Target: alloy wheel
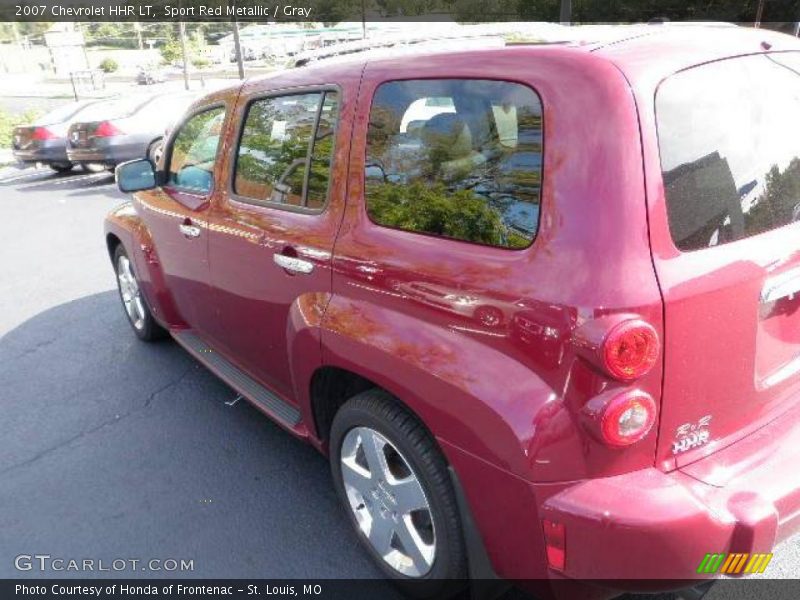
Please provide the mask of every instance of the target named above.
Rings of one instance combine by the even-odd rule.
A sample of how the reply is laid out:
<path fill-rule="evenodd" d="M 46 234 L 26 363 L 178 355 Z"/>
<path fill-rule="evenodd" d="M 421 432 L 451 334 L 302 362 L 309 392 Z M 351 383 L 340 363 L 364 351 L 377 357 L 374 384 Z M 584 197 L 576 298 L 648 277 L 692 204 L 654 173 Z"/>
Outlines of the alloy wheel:
<path fill-rule="evenodd" d="M 436 538 L 431 508 L 419 479 L 408 461 L 387 438 L 377 431 L 368 427 L 355 427 L 346 434 L 342 443 L 340 463 L 344 486 L 348 501 L 359 528 L 373 549 L 391 567 L 399 573 L 408 577 L 422 577 L 431 570 L 436 554 Z"/>
<path fill-rule="evenodd" d="M 146 314 L 144 303 L 139 287 L 138 282 L 133 272 L 132 266 L 128 257 L 123 254 L 118 257 L 117 266 L 117 275 L 121 297 L 127 314 L 134 328 L 138 330 L 142 330 L 145 324 Z"/>

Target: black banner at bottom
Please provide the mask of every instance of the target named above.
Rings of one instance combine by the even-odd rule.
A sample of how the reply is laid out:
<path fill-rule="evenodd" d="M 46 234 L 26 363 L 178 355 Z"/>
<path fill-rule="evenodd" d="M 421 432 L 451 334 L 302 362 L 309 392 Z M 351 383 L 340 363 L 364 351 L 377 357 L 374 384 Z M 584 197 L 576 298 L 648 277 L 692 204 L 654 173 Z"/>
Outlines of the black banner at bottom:
<path fill-rule="evenodd" d="M 307 600 L 348 600 L 399 599 L 427 594 L 424 582 L 418 588 L 412 583 L 403 590 L 391 586 L 384 580 L 331 580 L 283 580 L 261 579 L 246 580 L 170 579 L 151 580 L 103 579 L 1 579 L 0 596 L 3 600 L 30 598 L 49 600 L 97 599 L 106 600 L 140 600 L 156 598 L 178 599 L 241 600 L 247 599 L 276 600 L 298 599 Z M 794 600 L 800 597 L 800 580 L 724 579 L 713 583 L 697 581 L 694 588 L 676 592 L 676 582 L 639 580 L 622 583 L 610 581 L 532 580 L 509 582 L 490 581 L 448 582 L 445 593 L 435 594 L 432 598 L 449 598 L 453 597 L 510 600 L 522 600 L 528 598 L 543 598 L 578 600 L 620 597 L 625 600 L 673 600 L 683 598 L 714 600 L 749 600 L 753 598 L 768 598 L 772 600 Z M 639 592 L 624 592 L 620 588 Z"/>

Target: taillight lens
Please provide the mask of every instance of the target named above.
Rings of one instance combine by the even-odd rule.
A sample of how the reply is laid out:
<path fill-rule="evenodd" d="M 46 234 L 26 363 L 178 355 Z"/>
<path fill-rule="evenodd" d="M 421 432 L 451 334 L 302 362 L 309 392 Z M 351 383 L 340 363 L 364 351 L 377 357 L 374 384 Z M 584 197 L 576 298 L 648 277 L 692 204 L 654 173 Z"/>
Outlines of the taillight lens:
<path fill-rule="evenodd" d="M 96 128 L 94 132 L 94 137 L 112 137 L 123 133 L 119 128 L 110 121 L 102 121 Z"/>
<path fill-rule="evenodd" d="M 607 371 L 617 379 L 628 381 L 636 379 L 646 374 L 655 364 L 659 355 L 659 340 L 655 329 L 647 323 L 638 319 L 630 319 L 622 322 L 613 327 L 603 341 L 602 350 L 603 363 Z"/>
<path fill-rule="evenodd" d="M 632 390 L 615 397 L 608 402 L 602 412 L 600 424 L 600 429 L 604 442 L 611 446 L 620 447 L 628 446 L 640 440 L 647 435 L 655 422 L 656 406 L 651 396 L 639 390 Z"/>
<path fill-rule="evenodd" d="M 58 138 L 53 132 L 48 129 L 44 127 L 36 127 L 31 135 L 31 139 L 40 141 L 52 139 Z"/>
<path fill-rule="evenodd" d="M 565 550 L 565 524 L 543 519 L 542 522 L 545 540 L 546 553 L 548 565 L 551 569 L 563 571 L 565 567 L 565 559 L 566 555 Z"/>

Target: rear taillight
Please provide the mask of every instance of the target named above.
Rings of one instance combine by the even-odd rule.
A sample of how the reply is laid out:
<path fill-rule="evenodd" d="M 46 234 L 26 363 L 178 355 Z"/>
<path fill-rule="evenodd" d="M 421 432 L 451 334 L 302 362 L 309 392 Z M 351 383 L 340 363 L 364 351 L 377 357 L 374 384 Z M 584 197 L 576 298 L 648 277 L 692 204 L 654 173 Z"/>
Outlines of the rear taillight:
<path fill-rule="evenodd" d="M 651 325 L 639 319 L 630 319 L 619 323 L 612 328 L 602 342 L 601 353 L 604 367 L 613 377 L 625 381 L 630 381 L 643 376 L 655 365 L 659 355 L 659 341 L 657 333 Z"/>
<path fill-rule="evenodd" d="M 52 139 L 56 139 L 58 136 L 48 129 L 44 127 L 36 127 L 30 137 L 34 140 L 42 141 Z"/>
<path fill-rule="evenodd" d="M 542 523 L 544 534 L 547 560 L 549 568 L 559 571 L 563 571 L 565 567 L 566 550 L 565 545 L 565 524 L 543 519 Z"/>
<path fill-rule="evenodd" d="M 94 137 L 111 137 L 119 135 L 123 133 L 117 126 L 110 121 L 102 121 L 96 128 L 94 132 Z"/>
<path fill-rule="evenodd" d="M 630 390 L 610 399 L 605 405 L 600 415 L 600 431 L 603 441 L 610 446 L 619 447 L 629 446 L 645 437 L 654 424 L 656 415 L 656 404 L 650 395 L 638 390 Z"/>

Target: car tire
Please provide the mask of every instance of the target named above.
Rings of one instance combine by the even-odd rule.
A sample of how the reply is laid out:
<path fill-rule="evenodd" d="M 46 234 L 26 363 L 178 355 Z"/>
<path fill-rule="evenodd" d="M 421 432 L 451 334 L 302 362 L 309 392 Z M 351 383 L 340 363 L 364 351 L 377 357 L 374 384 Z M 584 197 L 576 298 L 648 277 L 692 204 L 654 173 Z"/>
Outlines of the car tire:
<path fill-rule="evenodd" d="M 503 325 L 504 317 L 503 312 L 499 309 L 493 306 L 482 306 L 477 308 L 474 314 L 474 318 L 482 325 L 489 328 L 495 328 Z"/>
<path fill-rule="evenodd" d="M 168 335 L 167 331 L 156 322 L 147 303 L 146 299 L 141 291 L 133 262 L 128 256 L 123 246 L 119 244 L 115 249 L 113 257 L 119 295 L 128 321 L 138 338 L 147 342 L 151 342 L 163 339 Z"/>
<path fill-rule="evenodd" d="M 70 163 L 52 163 L 48 166 L 57 173 L 67 173 L 73 169 L 74 165 Z"/>
<path fill-rule="evenodd" d="M 330 439 L 330 462 L 335 487 L 361 542 L 386 576 L 406 594 L 418 598 L 449 597 L 458 593 L 466 586 L 467 560 L 457 502 L 445 459 L 432 436 L 417 418 L 410 413 L 391 395 L 381 389 L 371 389 L 354 396 L 339 409 L 332 424 Z M 381 462 L 384 468 L 372 469 L 367 455 L 369 448 L 378 450 L 371 462 Z M 406 511 L 404 507 L 425 504 L 424 508 Z M 409 553 L 406 543 L 416 550 Z M 365 490 L 363 495 L 355 486 Z"/>
<path fill-rule="evenodd" d="M 97 163 L 85 163 L 81 165 L 83 170 L 88 173 L 99 173 L 105 170 L 105 166 L 101 164 Z"/>

